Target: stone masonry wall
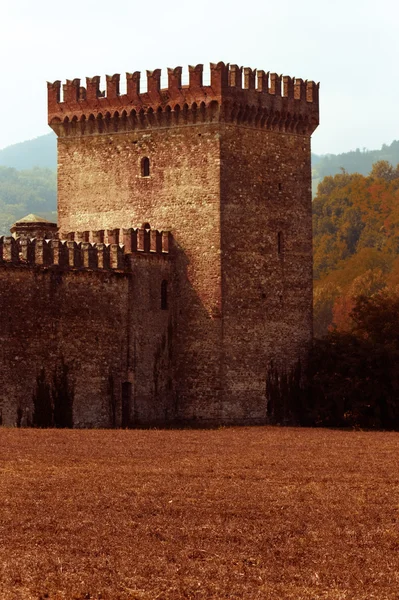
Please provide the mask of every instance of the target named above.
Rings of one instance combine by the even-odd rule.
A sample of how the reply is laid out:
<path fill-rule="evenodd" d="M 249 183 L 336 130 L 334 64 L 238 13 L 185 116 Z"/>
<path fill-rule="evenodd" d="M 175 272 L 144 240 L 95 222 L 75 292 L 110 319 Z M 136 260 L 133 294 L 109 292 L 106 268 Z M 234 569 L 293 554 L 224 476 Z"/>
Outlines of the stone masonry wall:
<path fill-rule="evenodd" d="M 129 344 L 128 367 L 128 379 L 132 384 L 132 391 L 130 421 L 133 425 L 152 425 L 167 424 L 175 420 L 176 414 L 172 368 L 175 331 L 173 304 L 173 264 L 161 257 L 135 254 L 130 257 L 132 264 L 132 275 L 129 286 L 129 319 L 130 325 L 128 331 L 120 331 L 118 335 L 127 335 Z M 166 306 L 162 306 L 161 291 L 163 282 L 167 284 Z"/>
<path fill-rule="evenodd" d="M 312 308 L 311 204 L 310 185 L 310 136 L 263 130 L 237 125 L 204 123 L 200 125 L 59 140 L 59 206 L 61 231 L 65 234 L 70 231 L 133 226 L 149 223 L 155 228 L 172 230 L 174 239 L 171 253 L 176 264 L 173 301 L 173 376 L 168 385 L 168 397 L 173 398 L 176 416 L 185 420 L 200 419 L 204 422 L 263 422 L 266 418 L 266 372 L 271 359 L 287 370 L 300 358 L 304 363 L 311 338 Z M 144 156 L 150 158 L 150 177 L 142 177 L 141 161 Z M 140 405 L 149 406 L 144 394 Z"/>
<path fill-rule="evenodd" d="M 33 417 L 33 397 L 38 376 L 43 368 L 48 385 L 53 385 L 56 369 L 63 362 L 68 368 L 68 377 L 74 397 L 73 420 L 75 427 L 98 427 L 123 426 L 163 421 L 172 414 L 166 393 L 160 401 L 160 390 L 166 390 L 170 379 L 168 355 L 169 313 L 152 306 L 152 295 L 160 293 L 148 284 L 170 277 L 168 262 L 162 259 L 141 257 L 134 260 L 142 266 L 137 266 L 134 273 L 81 269 L 44 268 L 0 262 L 0 409 L 4 425 L 14 425 L 17 420 L 17 409 L 23 409 L 22 426 Z"/>
<path fill-rule="evenodd" d="M 204 123 L 190 126 L 118 133 L 85 137 L 58 138 L 58 186 L 59 224 L 61 232 L 108 229 L 118 227 L 140 226 L 146 223 L 157 229 L 169 229 L 173 231 L 173 245 L 171 249 L 176 274 L 172 309 L 175 316 L 175 335 L 173 341 L 174 366 L 174 394 L 178 416 L 183 419 L 200 418 L 214 420 L 219 417 L 221 316 L 220 229 L 220 135 L 218 125 Z M 150 159 L 150 177 L 142 177 L 141 163 L 144 156 Z"/>
<path fill-rule="evenodd" d="M 225 125 L 221 135 L 221 221 L 222 243 L 223 319 L 223 387 L 224 393 L 223 420 L 261 422 L 266 419 L 266 372 L 271 359 L 282 370 L 289 371 L 299 358 L 305 364 L 312 333 L 312 250 L 310 144 L 309 136 L 268 131 Z"/>

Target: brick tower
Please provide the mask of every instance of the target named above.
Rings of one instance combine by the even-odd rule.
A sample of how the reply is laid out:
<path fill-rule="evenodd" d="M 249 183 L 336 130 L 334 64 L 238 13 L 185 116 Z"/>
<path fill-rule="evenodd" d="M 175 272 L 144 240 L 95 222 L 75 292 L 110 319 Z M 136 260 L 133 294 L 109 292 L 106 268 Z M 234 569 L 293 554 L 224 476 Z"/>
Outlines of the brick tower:
<path fill-rule="evenodd" d="M 61 236 L 73 231 L 101 230 L 107 243 L 107 230 L 147 226 L 172 232 L 171 254 L 175 264 L 173 295 L 169 300 L 170 335 L 173 357 L 173 393 L 177 418 L 205 422 L 264 422 L 266 418 L 266 373 L 271 360 L 282 369 L 290 369 L 298 359 L 305 360 L 312 336 L 312 258 L 310 137 L 319 122 L 318 84 L 220 63 L 211 65 L 210 85 L 203 85 L 203 66 L 189 67 L 189 84 L 182 86 L 182 68 L 168 69 L 168 88 L 161 89 L 161 70 L 147 71 L 147 92 L 140 91 L 140 73 L 127 74 L 127 92 L 119 94 L 120 75 L 107 76 L 107 92 L 100 91 L 100 77 L 87 78 L 84 88 L 78 79 L 66 81 L 61 102 L 61 82 L 48 84 L 49 124 L 58 136 L 58 211 Z"/>

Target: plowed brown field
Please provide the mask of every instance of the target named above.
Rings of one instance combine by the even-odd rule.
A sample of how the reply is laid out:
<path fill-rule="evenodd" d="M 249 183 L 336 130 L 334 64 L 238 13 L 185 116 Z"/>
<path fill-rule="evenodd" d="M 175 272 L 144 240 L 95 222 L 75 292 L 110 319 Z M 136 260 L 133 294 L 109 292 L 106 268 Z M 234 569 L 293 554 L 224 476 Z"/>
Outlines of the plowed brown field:
<path fill-rule="evenodd" d="M 399 598 L 399 434 L 275 428 L 236 428 L 208 431 L 141 431 L 131 430 L 101 431 L 0 429 L 0 600 L 60 599 L 146 600 L 165 599 L 382 600 Z"/>

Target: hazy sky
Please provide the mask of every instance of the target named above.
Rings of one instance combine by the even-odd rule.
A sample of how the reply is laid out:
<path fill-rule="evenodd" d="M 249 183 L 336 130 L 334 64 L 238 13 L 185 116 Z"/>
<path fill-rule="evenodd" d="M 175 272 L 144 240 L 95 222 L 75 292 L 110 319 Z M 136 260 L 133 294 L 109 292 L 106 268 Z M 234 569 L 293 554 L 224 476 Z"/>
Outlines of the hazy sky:
<path fill-rule="evenodd" d="M 199 2 L 143 2 L 120 0 L 116 3 L 87 0 L 70 0 L 62 3 L 44 0 L 9 0 L 2 5 L 0 28 L 1 84 L 0 105 L 2 117 L 0 148 L 47 133 L 46 81 L 87 76 L 150 70 L 175 66 L 223 61 L 298 77 L 320 81 L 321 124 L 313 137 L 313 151 L 317 153 L 341 152 L 360 147 L 375 148 L 399 138 L 399 69 L 398 65 L 399 35 L 398 31 L 399 3 L 395 0 L 303 0 L 267 1 L 203 0 Z"/>

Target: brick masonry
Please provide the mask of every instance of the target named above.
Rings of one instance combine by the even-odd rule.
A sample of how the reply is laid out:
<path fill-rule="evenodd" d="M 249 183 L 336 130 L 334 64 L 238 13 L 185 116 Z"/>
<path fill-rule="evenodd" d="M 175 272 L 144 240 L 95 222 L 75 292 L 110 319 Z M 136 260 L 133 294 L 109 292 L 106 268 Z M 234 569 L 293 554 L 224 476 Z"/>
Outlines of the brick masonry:
<path fill-rule="evenodd" d="M 50 302 L 52 273 L 61 267 L 36 268 L 2 264 L 0 274 L 15 295 L 26 286 L 28 298 L 20 314 L 29 313 L 27 322 L 39 324 L 38 333 L 19 322 L 8 329 L 2 347 L 14 336 L 29 339 L 24 361 L 32 365 L 30 383 L 34 382 L 39 364 L 54 364 L 61 351 L 77 364 L 85 362 L 85 381 L 92 382 L 90 396 L 77 393 L 75 425 L 106 425 L 106 372 L 112 369 L 121 424 L 121 383 L 131 382 L 130 414 L 133 425 L 176 420 L 203 423 L 259 423 L 267 420 L 265 394 L 267 367 L 271 359 L 287 370 L 299 359 L 305 362 L 312 335 L 312 266 L 310 136 L 318 123 L 318 87 L 314 83 L 221 64 L 211 65 L 211 86 L 202 86 L 202 66 L 190 67 L 190 86 L 181 86 L 181 68 L 168 71 L 169 88 L 160 89 L 160 71 L 147 72 L 148 90 L 141 94 L 139 73 L 127 74 L 127 94 L 119 95 L 119 76 L 107 77 L 107 93 L 100 93 L 99 78 L 87 79 L 85 89 L 77 79 L 64 84 L 62 102 L 60 81 L 49 85 L 49 124 L 58 134 L 58 202 L 60 237 L 88 244 L 95 242 L 116 244 L 122 241 L 124 228 L 168 230 L 172 233 L 168 255 L 124 251 L 130 262 L 127 272 L 101 274 L 95 269 L 64 269 L 57 297 Z M 62 311 L 63 327 L 57 328 L 57 350 L 42 352 L 41 319 L 47 318 L 43 331 L 59 318 L 54 308 L 76 302 L 75 339 L 80 338 L 75 350 L 68 332 L 68 313 Z M 8 405 L 21 402 L 21 387 L 15 383 L 16 367 L 6 367 Z M 168 310 L 160 310 L 161 281 L 168 281 Z M 1 312 L 9 310 L 10 297 L 0 292 Z M 79 305 L 94 305 L 87 327 L 87 311 L 79 310 Z M 145 172 L 144 160 L 149 158 L 149 173 Z M 43 279 L 38 295 L 36 277 Z M 74 386 L 80 390 L 78 369 Z"/>

